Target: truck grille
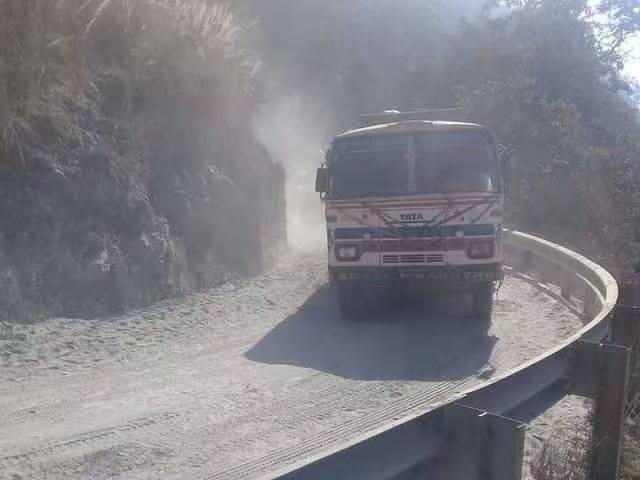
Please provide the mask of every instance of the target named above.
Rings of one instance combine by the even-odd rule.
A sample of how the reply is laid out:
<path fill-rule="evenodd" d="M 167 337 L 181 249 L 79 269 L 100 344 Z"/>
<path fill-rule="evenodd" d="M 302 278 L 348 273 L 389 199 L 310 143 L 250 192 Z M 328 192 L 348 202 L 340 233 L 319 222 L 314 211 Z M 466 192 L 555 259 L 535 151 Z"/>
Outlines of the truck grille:
<path fill-rule="evenodd" d="M 444 263 L 444 254 L 405 254 L 401 255 L 383 255 L 383 264 L 431 264 Z"/>

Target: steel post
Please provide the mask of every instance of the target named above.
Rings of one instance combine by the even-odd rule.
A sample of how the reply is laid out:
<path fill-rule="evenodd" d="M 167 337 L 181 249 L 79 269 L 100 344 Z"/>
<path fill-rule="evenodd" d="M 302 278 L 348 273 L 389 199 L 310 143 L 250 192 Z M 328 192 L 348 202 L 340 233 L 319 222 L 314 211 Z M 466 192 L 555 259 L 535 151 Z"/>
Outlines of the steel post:
<path fill-rule="evenodd" d="M 515 420 L 458 404 L 453 404 L 445 411 L 446 437 L 445 452 L 442 459 L 440 478 L 447 480 L 520 480 L 522 475 L 524 446 L 526 425 Z"/>
<path fill-rule="evenodd" d="M 627 395 L 631 350 L 627 347 L 615 345 L 582 342 L 577 346 L 575 362 L 572 393 L 594 399 L 592 449 L 590 475 L 591 480 L 618 480 L 621 453 L 623 425 Z"/>
<path fill-rule="evenodd" d="M 602 345 L 602 357 L 599 367 L 599 386 L 595 395 L 593 439 L 593 452 L 591 466 L 591 480 L 617 480 L 619 475 L 624 417 L 626 402 L 630 360 L 631 352 L 629 348 L 615 345 Z"/>

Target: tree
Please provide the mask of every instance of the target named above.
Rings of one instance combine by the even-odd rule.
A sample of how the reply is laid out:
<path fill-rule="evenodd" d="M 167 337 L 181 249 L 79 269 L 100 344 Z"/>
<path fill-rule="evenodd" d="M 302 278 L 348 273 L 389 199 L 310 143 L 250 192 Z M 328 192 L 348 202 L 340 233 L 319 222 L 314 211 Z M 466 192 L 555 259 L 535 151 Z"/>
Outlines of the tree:
<path fill-rule="evenodd" d="M 613 54 L 624 44 L 629 37 L 640 31 L 640 4 L 635 0 L 601 0 L 597 10 L 609 19 L 605 41 L 608 45 L 608 53 Z"/>
<path fill-rule="evenodd" d="M 453 40 L 449 77 L 459 79 L 456 89 L 460 100 L 469 110 L 476 121 L 492 124 L 502 142 L 509 145 L 514 155 L 516 176 L 511 195 L 510 224 L 558 239 L 592 253 L 612 252 L 619 260 L 633 254 L 639 237 L 633 232 L 638 219 L 637 211 L 639 134 L 638 112 L 626 96 L 618 65 L 603 54 L 585 1 L 532 1 L 506 2 L 513 10 L 507 15 L 468 25 Z"/>

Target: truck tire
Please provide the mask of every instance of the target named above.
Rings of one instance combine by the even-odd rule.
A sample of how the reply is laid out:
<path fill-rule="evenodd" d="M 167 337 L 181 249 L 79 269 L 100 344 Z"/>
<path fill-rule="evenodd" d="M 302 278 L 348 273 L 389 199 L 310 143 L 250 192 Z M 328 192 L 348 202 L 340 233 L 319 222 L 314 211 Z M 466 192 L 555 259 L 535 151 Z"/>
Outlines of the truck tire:
<path fill-rule="evenodd" d="M 338 297 L 340 310 L 344 319 L 353 319 L 357 318 L 362 314 L 363 308 L 363 301 L 361 297 L 361 289 L 355 285 L 340 283 L 342 284 L 338 284 Z"/>
<path fill-rule="evenodd" d="M 475 288 L 472 293 L 472 308 L 474 317 L 481 321 L 490 321 L 493 309 L 494 285 L 491 281 L 488 283 L 483 283 Z"/>

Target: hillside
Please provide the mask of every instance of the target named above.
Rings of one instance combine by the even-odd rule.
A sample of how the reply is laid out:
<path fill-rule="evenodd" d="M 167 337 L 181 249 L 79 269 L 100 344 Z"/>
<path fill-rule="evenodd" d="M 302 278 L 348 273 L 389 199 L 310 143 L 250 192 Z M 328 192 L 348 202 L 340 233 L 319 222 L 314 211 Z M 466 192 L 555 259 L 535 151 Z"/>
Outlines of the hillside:
<path fill-rule="evenodd" d="M 627 48 L 627 41 L 640 31 L 640 8 L 636 0 L 473 0 L 452 2 L 440 0 L 336 0 L 321 2 L 241 0 L 259 21 L 253 31 L 253 46 L 264 52 L 267 88 L 277 107 L 298 98 L 302 136 L 311 128 L 334 133 L 354 125 L 359 113 L 395 109 L 404 110 L 458 106 L 466 108 L 471 120 L 492 126 L 514 163 L 514 180 L 507 200 L 509 225 L 570 245 L 613 268 L 625 269 L 637 261 L 640 249 L 640 119 L 632 81 L 624 76 L 625 66 L 638 55 Z"/>
<path fill-rule="evenodd" d="M 633 86 L 623 73 L 629 57 L 624 42 L 640 30 L 640 13 L 634 1 L 539 0 L 457 1 L 427 0 L 335 0 L 320 2 L 238 0 L 229 5 L 213 0 L 1 0 L 0 5 L 0 226 L 0 315 L 6 319 L 55 315 L 99 315 L 220 283 L 230 275 L 256 273 L 272 261 L 285 239 L 285 175 L 289 175 L 290 212 L 296 232 L 307 240 L 325 237 L 317 198 L 311 190 L 313 173 L 332 135 L 352 126 L 359 112 L 463 105 L 472 120 L 490 125 L 513 160 L 515 177 L 508 196 L 508 224 L 569 245 L 613 268 L 627 270 L 637 261 L 640 244 L 640 123 Z"/>
<path fill-rule="evenodd" d="M 227 7 L 202 0 L 88 1 L 6 0 L 0 3 L 0 133 L 0 279 L 0 315 L 4 318 L 32 318 L 39 315 L 100 315 L 220 283 L 229 275 L 260 272 L 284 240 L 284 171 L 247 128 L 256 105 L 252 63 L 236 43 L 241 30 Z"/>

